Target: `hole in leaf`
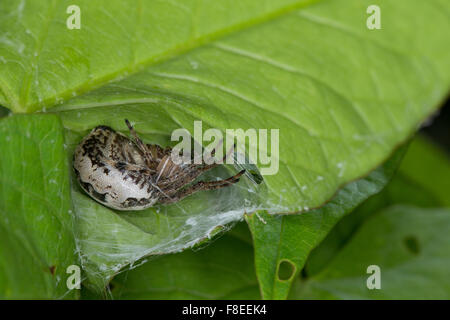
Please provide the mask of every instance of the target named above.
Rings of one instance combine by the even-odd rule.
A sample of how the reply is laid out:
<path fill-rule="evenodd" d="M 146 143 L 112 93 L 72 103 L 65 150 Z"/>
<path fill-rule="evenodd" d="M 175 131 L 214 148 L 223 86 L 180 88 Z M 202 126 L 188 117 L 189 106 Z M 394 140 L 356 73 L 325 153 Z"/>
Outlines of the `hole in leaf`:
<path fill-rule="evenodd" d="M 404 238 L 404 243 L 409 252 L 410 252 L 416 255 L 420 253 L 420 246 L 418 241 L 416 237 L 412 236 L 409 236 Z"/>
<path fill-rule="evenodd" d="M 296 267 L 291 261 L 287 260 L 281 260 L 278 266 L 278 270 L 277 275 L 279 280 L 281 281 L 285 281 L 289 280 L 294 276 L 296 269 Z"/>

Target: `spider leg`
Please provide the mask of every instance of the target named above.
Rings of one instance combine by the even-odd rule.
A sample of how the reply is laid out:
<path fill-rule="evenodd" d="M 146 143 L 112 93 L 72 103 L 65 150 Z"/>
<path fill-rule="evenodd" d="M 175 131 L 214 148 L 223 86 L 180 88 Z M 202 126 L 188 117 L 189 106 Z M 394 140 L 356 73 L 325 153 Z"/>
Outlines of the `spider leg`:
<path fill-rule="evenodd" d="M 203 173 L 209 170 L 218 165 L 219 164 L 212 164 L 204 166 L 194 165 L 190 165 L 182 170 L 177 172 L 175 170 L 174 174 L 169 174 L 166 178 L 158 180 L 158 185 L 162 190 L 173 189 L 177 190 L 185 185 L 190 183 Z"/>
<path fill-rule="evenodd" d="M 198 191 L 205 190 L 211 190 L 218 189 L 229 186 L 233 184 L 238 182 L 240 177 L 244 174 L 245 170 L 243 170 L 233 176 L 223 180 L 213 181 L 201 181 L 185 189 L 180 190 L 163 198 L 158 201 L 162 204 L 167 204 L 176 202 Z"/>
<path fill-rule="evenodd" d="M 166 155 L 170 155 L 170 154 L 172 150 L 170 147 L 167 147 L 163 149 L 162 147 L 156 144 L 146 144 L 146 147 L 150 153 L 153 161 L 155 161 L 158 163 L 160 162 L 162 158 Z"/>
<path fill-rule="evenodd" d="M 177 165 L 174 165 L 171 160 L 165 158 L 169 158 L 170 149 L 166 150 L 166 156 L 161 161 L 159 167 L 158 165 L 156 184 L 160 191 L 169 198 L 185 186 L 193 181 L 203 173 L 225 162 L 230 153 L 235 149 L 235 144 L 227 154 L 223 156 L 221 163 L 214 163 L 207 165 L 190 164 L 185 167 L 181 168 Z M 215 155 L 215 149 L 211 154 Z M 171 164 L 166 165 L 167 161 Z"/>
<path fill-rule="evenodd" d="M 223 157 L 221 163 L 224 164 L 229 156 L 236 148 L 236 143 L 234 143 L 232 147 L 230 149 Z M 210 155 L 209 159 L 214 157 L 217 149 L 216 149 L 217 147 L 213 149 Z M 223 139 L 221 139 L 220 143 L 219 141 L 219 146 L 223 143 Z"/>
<path fill-rule="evenodd" d="M 145 159 L 148 166 L 151 166 L 151 163 L 153 160 L 152 156 L 148 149 L 146 143 L 145 145 L 141 139 L 140 139 L 132 126 L 128 120 L 129 119 L 125 119 L 125 122 L 131 134 L 134 138 L 135 142 L 137 146 L 144 154 Z"/>
<path fill-rule="evenodd" d="M 157 181 L 160 181 L 158 185 L 162 188 L 167 185 L 172 189 L 177 189 L 195 180 L 198 176 L 207 171 L 211 169 L 220 165 L 220 163 L 211 163 L 213 164 L 205 165 L 192 164 L 180 169 L 171 167 L 170 172 L 168 169 L 166 175 L 161 175 L 162 180 L 157 179 Z M 228 155 L 225 155 L 222 160 L 223 164 Z M 173 177 L 177 174 L 179 175 L 175 178 L 176 182 L 174 183 Z"/>
<path fill-rule="evenodd" d="M 171 154 L 172 150 L 169 146 L 163 150 L 159 150 L 164 154 L 159 161 L 159 164 L 156 170 L 157 172 L 157 177 L 156 182 L 159 182 L 161 177 L 160 187 L 170 183 L 173 187 L 173 180 L 181 181 L 182 184 L 178 186 L 178 188 L 192 181 L 204 172 L 209 170 L 221 164 L 225 163 L 230 153 L 235 149 L 236 145 L 235 143 L 231 149 L 223 156 L 222 160 L 218 163 L 206 164 L 207 165 L 191 163 L 186 166 L 182 167 L 173 163 L 171 160 Z M 211 152 L 211 156 L 215 156 L 216 148 Z M 189 177 L 187 182 L 184 178 Z"/>

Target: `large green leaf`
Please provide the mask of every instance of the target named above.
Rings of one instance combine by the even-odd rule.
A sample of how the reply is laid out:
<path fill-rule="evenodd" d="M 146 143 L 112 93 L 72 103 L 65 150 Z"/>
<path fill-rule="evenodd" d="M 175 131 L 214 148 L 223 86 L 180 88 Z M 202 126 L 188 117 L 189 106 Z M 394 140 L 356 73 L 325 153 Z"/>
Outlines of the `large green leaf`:
<path fill-rule="evenodd" d="M 75 293 L 69 291 L 66 285 L 67 274 L 65 268 L 78 263 L 74 240 L 68 169 L 63 144 L 62 126 L 59 119 L 52 115 L 43 115 L 39 116 L 18 116 L 8 117 L 0 120 L 0 290 L 0 299 L 19 299 L 32 298 L 37 299 L 75 297 Z"/>
<path fill-rule="evenodd" d="M 297 299 L 450 299 L 450 250 L 450 236 L 448 229 L 450 222 L 450 209 L 426 209 L 408 206 L 395 206 L 383 210 L 367 220 L 346 245 L 322 272 L 299 284 L 292 293 L 292 298 Z M 366 285 L 368 277 L 367 268 L 372 265 L 378 265 L 381 271 L 381 289 L 369 290 Z"/>
<path fill-rule="evenodd" d="M 70 0 L 53 0 L 49 1 L 33 0 L 24 1 L 6 0 L 0 3 L 0 79 L 0 104 L 4 104 L 17 112 L 26 112 L 47 108 L 61 100 L 89 90 L 93 87 L 142 68 L 143 65 L 163 60 L 230 32 L 269 19 L 310 2 L 306 0 L 279 0 L 275 1 L 233 0 L 225 0 L 214 6 L 210 2 L 191 0 L 129 2 L 120 0 L 83 0 L 74 2 Z M 81 18 L 81 29 L 69 30 L 66 25 L 69 15 L 66 9 L 75 4 L 80 8 Z"/>
<path fill-rule="evenodd" d="M 263 298 L 268 299 L 286 299 L 292 284 L 301 271 L 310 252 L 317 246 L 340 219 L 369 197 L 378 192 L 386 185 L 394 173 L 406 149 L 402 148 L 386 163 L 371 173 L 368 177 L 352 182 L 339 191 L 333 199 L 321 208 L 297 215 L 287 215 L 277 216 L 261 212 L 245 216 L 253 236 L 255 255 L 255 264 Z"/>

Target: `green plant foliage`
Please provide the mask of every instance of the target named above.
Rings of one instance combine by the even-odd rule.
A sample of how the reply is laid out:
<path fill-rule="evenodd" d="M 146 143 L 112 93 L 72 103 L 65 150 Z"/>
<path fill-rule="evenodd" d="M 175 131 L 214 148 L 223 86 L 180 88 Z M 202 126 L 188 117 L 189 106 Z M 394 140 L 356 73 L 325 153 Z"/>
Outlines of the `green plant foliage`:
<path fill-rule="evenodd" d="M 450 209 L 428 209 L 402 205 L 398 205 L 384 209 L 370 217 L 358 230 L 344 247 L 320 273 L 299 284 L 292 294 L 292 298 L 297 299 L 450 299 L 450 274 L 449 270 L 450 258 L 449 252 L 450 240 L 450 235 L 447 230 L 450 223 Z M 381 290 L 374 289 L 369 290 L 366 285 L 366 281 L 370 275 L 366 271 L 369 265 L 376 265 L 380 267 L 381 273 Z"/>
<path fill-rule="evenodd" d="M 378 0 L 382 13 L 382 30 L 367 30 L 366 25 L 368 0 L 309 1 L 305 0 L 225 0 L 216 5 L 201 1 L 141 1 L 133 5 L 121 0 L 76 1 L 81 10 L 81 30 L 69 30 L 66 26 L 68 0 L 31 1 L 0 1 L 0 104 L 15 113 L 35 113 L 22 117 L 1 118 L 10 131 L 23 134 L 18 141 L 27 141 L 23 136 L 24 128 L 32 128 L 42 152 L 36 152 L 36 146 L 17 151 L 19 143 L 2 135 L 2 166 L 15 166 L 1 172 L 7 182 L 40 197 L 34 206 L 45 208 L 39 201 L 54 203 L 52 189 L 38 179 L 51 179 L 44 173 L 34 180 L 43 161 L 57 161 L 49 168 L 61 170 L 57 190 L 66 192 L 56 203 L 65 203 L 49 209 L 43 217 L 47 220 L 54 216 L 72 218 L 68 211 L 73 206 L 74 228 L 69 228 L 61 237 L 75 237 L 88 285 L 99 292 L 121 270 L 147 256 L 178 252 L 208 240 L 248 213 L 264 210 L 273 214 L 295 214 L 325 205 L 340 188 L 353 185 L 355 198 L 345 202 L 345 206 L 329 210 L 323 221 L 309 212 L 294 218 L 283 227 L 292 232 L 300 227 L 311 234 L 300 256 L 290 252 L 285 260 L 272 258 L 267 279 L 262 279 L 258 260 L 256 266 L 261 282 L 271 278 L 279 264 L 280 288 L 263 287 L 263 296 L 283 298 L 304 263 L 307 254 L 347 210 L 382 187 L 384 176 L 377 182 L 360 180 L 387 160 L 437 108 L 448 93 L 450 83 L 449 34 L 441 31 L 450 29 L 449 2 L 445 0 L 422 1 L 418 0 Z M 251 145 L 269 153 L 280 166 L 277 174 L 264 176 L 264 183 L 256 187 L 248 178 L 231 188 L 198 194 L 171 206 L 151 208 L 142 212 L 117 213 L 102 206 L 81 192 L 70 169 L 74 147 L 88 131 L 100 123 L 126 133 L 124 118 L 129 118 L 145 141 L 168 146 L 172 130 L 183 127 L 192 131 L 194 120 L 202 120 L 204 128 L 280 129 L 279 155 L 270 148 L 277 145 L 272 140 L 267 147 Z M 8 189 L 0 202 L 0 209 L 10 213 L 1 215 L 22 230 L 27 228 L 20 218 L 42 209 L 16 207 L 17 194 Z M 266 216 L 267 228 L 276 230 L 284 217 Z M 234 168 L 220 168 L 208 178 L 229 176 Z M 49 130 L 51 118 L 61 128 Z M 445 194 L 436 187 L 434 194 L 442 198 Z M 257 164 L 261 170 L 265 165 L 258 158 Z M 2 270 L 0 278 L 9 279 Z M 54 242 L 36 245 L 54 246 Z M 21 240 L 13 246 L 26 245 Z"/>
<path fill-rule="evenodd" d="M 75 292 L 69 292 L 66 286 L 66 268 L 78 263 L 74 240 L 68 169 L 62 136 L 63 128 L 59 119 L 53 115 L 18 116 L 8 117 L 0 120 L 0 290 L 0 299 L 53 298 L 75 298 Z"/>
<path fill-rule="evenodd" d="M 353 212 L 340 221 L 327 236 L 325 240 L 311 253 L 304 273 L 309 277 L 321 271 L 346 243 L 366 219 L 377 212 L 392 205 L 401 204 L 425 208 L 430 208 L 444 206 L 448 200 L 448 196 L 445 192 L 445 185 L 450 179 L 450 173 L 448 169 L 450 162 L 448 157 L 438 148 L 428 141 L 427 137 L 419 135 L 411 142 L 407 152 L 394 178 L 382 192 L 366 201 Z M 419 172 L 421 171 L 428 172 L 427 177 Z"/>
<path fill-rule="evenodd" d="M 373 194 L 378 193 L 388 182 L 394 173 L 406 149 L 402 147 L 388 162 L 371 173 L 368 177 L 352 182 L 339 191 L 335 197 L 323 207 L 298 215 L 286 215 L 276 216 L 261 212 L 245 216 L 253 236 L 255 255 L 255 262 L 256 270 L 260 284 L 263 298 L 268 299 L 286 299 L 292 284 L 302 269 L 309 254 L 323 239 L 340 219 Z M 283 263 L 285 269 L 291 269 L 290 276 L 281 277 Z M 290 264 L 290 268 L 286 267 L 286 263 Z"/>
<path fill-rule="evenodd" d="M 398 206 L 404 206 L 402 215 L 423 210 L 422 216 L 429 212 L 430 223 L 444 223 L 434 221 L 434 211 L 446 212 L 445 209 L 434 209 L 439 206 L 443 206 L 449 198 L 433 185 L 440 184 L 444 186 L 450 178 L 450 174 L 447 169 L 450 161 L 442 151 L 431 143 L 423 136 L 418 136 L 412 142 L 394 178 L 382 192 L 366 201 L 353 212 L 340 221 L 321 244 L 312 252 L 305 267 L 302 280 L 297 282 L 292 298 L 313 298 L 316 293 L 298 293 L 311 284 L 315 286 L 315 281 L 331 270 L 335 268 L 335 260 L 342 255 L 348 246 L 353 246 L 359 241 L 357 237 L 367 237 L 362 233 L 368 220 L 378 219 L 378 215 L 385 211 L 396 212 Z M 383 289 L 381 294 L 364 292 L 360 298 L 393 298 L 397 299 L 410 298 L 444 298 L 448 293 L 446 289 L 447 283 L 445 276 L 442 278 L 443 286 L 435 284 L 436 279 L 442 275 L 439 270 L 446 268 L 445 258 L 440 263 L 435 276 L 429 277 L 420 264 L 416 264 L 412 259 L 409 274 L 398 275 L 398 281 L 404 281 L 404 291 L 400 285 L 391 291 L 386 293 Z M 421 244 L 412 226 L 418 222 L 408 223 L 409 218 L 405 218 L 405 232 L 411 228 L 410 234 L 403 238 L 403 243 L 409 251 L 417 255 L 421 254 L 420 250 Z M 349 287 L 333 297 L 333 288 L 326 285 L 322 286 L 323 297 L 330 293 L 329 298 L 351 298 L 348 294 L 354 290 L 354 282 L 348 281 Z M 448 250 L 448 239 L 443 242 L 436 241 L 429 245 L 439 250 Z M 408 283 L 415 281 L 414 277 L 419 274 L 423 279 L 421 289 L 411 288 Z M 361 251 L 370 251 L 384 234 L 383 233 L 367 245 L 369 249 L 360 248 Z M 403 227 L 395 225 L 390 227 L 387 232 L 393 237 Z M 382 255 L 381 250 L 389 251 L 390 244 L 385 244 L 386 248 L 378 248 L 378 253 L 369 253 Z M 427 177 L 419 173 L 417 166 L 420 162 L 421 170 L 430 172 Z M 438 264 L 433 265 L 430 258 L 429 270 L 433 270 Z M 410 290 L 414 290 L 414 296 L 410 296 Z M 430 291 L 440 288 L 435 294 Z M 351 262 L 353 258 L 347 257 Z"/>

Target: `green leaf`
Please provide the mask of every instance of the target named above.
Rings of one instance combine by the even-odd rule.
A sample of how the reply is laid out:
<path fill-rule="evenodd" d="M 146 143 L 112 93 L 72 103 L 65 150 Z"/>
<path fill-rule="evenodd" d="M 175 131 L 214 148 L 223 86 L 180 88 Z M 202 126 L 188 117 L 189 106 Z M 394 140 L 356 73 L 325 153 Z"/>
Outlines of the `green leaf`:
<path fill-rule="evenodd" d="M 304 282 L 299 282 L 292 294 L 292 298 L 297 299 L 450 299 L 450 253 L 448 249 L 450 245 L 450 236 L 448 229 L 450 222 L 450 209 L 427 209 L 400 205 L 385 209 L 368 219 L 339 253 L 323 271 Z M 369 290 L 365 284 L 370 275 L 366 271 L 369 265 L 376 265 L 380 267 L 381 273 L 381 290 Z"/>
<path fill-rule="evenodd" d="M 145 65 L 163 60 L 204 43 L 225 34 L 271 18 L 311 2 L 307 0 L 279 0 L 275 1 L 227 0 L 215 6 L 203 1 L 141 1 L 132 4 L 119 0 L 80 1 L 62 0 L 42 1 L 38 0 L 24 1 L 7 0 L 0 3 L 0 64 L 0 104 L 4 104 L 16 112 L 28 112 L 50 107 L 61 100 L 92 89 L 111 80 L 140 69 Z M 80 29 L 69 30 L 66 23 L 70 16 L 67 12 L 68 7 L 75 4 L 80 8 Z"/>
<path fill-rule="evenodd" d="M 436 200 L 427 190 L 410 183 L 412 182 L 405 179 L 401 174 L 397 173 L 392 181 L 378 194 L 370 198 L 363 203 L 355 210 L 341 220 L 336 225 L 322 242 L 311 253 L 303 270 L 302 275 L 307 277 L 311 277 L 320 272 L 339 252 L 347 243 L 362 224 L 372 215 L 378 211 L 393 204 L 399 203 L 413 205 L 428 208 L 436 206 Z"/>
<path fill-rule="evenodd" d="M 448 171 L 449 159 L 443 152 L 424 137 L 419 135 L 412 141 L 404 158 L 394 177 L 383 191 L 367 200 L 354 211 L 339 222 L 320 245 L 312 251 L 305 266 L 304 275 L 310 277 L 320 272 L 333 258 L 351 238 L 368 217 L 385 208 L 395 204 L 404 204 L 426 208 L 442 206 L 448 198 L 441 189 L 434 186 L 444 186 L 450 178 L 450 172 Z M 421 174 L 420 171 L 428 172 L 427 176 Z"/>
<path fill-rule="evenodd" d="M 243 223 L 237 226 L 239 233 L 234 230 L 200 251 L 193 251 L 189 250 L 182 253 L 153 258 L 132 270 L 126 271 L 114 278 L 110 285 L 109 295 L 115 299 L 261 299 L 254 270 L 252 244 L 247 239 L 248 229 Z"/>
<path fill-rule="evenodd" d="M 78 264 L 74 239 L 68 168 L 63 143 L 63 128 L 58 117 L 51 115 L 15 116 L 0 119 L 0 293 L 0 299 L 25 299 L 74 298 L 77 294 L 66 287 L 67 276 L 66 271 L 67 266 Z"/>
<path fill-rule="evenodd" d="M 263 298 L 268 299 L 286 299 L 289 293 L 290 287 L 301 271 L 309 254 L 323 239 L 339 220 L 370 196 L 379 192 L 388 182 L 394 173 L 406 149 L 402 148 L 386 163 L 371 173 L 368 177 L 352 182 L 339 191 L 335 197 L 323 207 L 297 215 L 289 215 L 277 216 L 261 212 L 246 216 L 253 237 L 255 252 L 255 264 Z"/>

